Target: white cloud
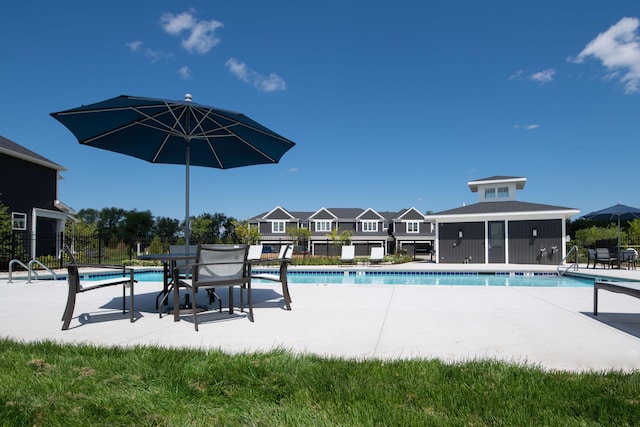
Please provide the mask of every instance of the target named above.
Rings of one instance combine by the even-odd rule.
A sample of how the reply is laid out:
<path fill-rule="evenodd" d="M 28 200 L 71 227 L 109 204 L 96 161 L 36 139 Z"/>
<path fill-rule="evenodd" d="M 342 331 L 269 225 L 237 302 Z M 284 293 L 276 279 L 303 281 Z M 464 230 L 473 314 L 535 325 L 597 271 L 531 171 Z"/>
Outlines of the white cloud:
<path fill-rule="evenodd" d="M 541 83 L 539 85 L 543 85 L 552 81 L 553 81 L 553 77 L 555 73 L 555 69 L 547 69 L 542 71 L 529 75 L 530 80 Z"/>
<path fill-rule="evenodd" d="M 205 21 L 201 21 L 195 18 L 193 9 L 176 15 L 170 13 L 166 13 L 161 16 L 161 24 L 163 29 L 169 34 L 179 36 L 187 31 L 188 36 L 182 39 L 181 46 L 191 53 L 206 54 L 215 46 L 220 43 L 220 39 L 215 33 L 217 29 L 223 27 L 222 23 L 215 20 Z"/>
<path fill-rule="evenodd" d="M 619 79 L 624 85 L 627 94 L 640 92 L 640 37 L 637 33 L 640 22 L 639 18 L 625 17 L 589 42 L 579 55 L 573 61 L 577 63 L 581 63 L 590 56 L 600 60 L 605 67 L 611 72 L 607 74 L 606 79 Z"/>
<path fill-rule="evenodd" d="M 135 52 L 139 50 L 139 49 L 143 44 L 143 42 L 141 41 L 136 41 L 132 42 L 126 43 L 126 46 L 129 47 L 132 52 Z"/>
<path fill-rule="evenodd" d="M 515 80 L 513 79 L 520 80 L 523 74 L 524 74 L 524 70 L 523 69 L 519 69 L 513 74 L 509 77 L 509 80 Z"/>
<path fill-rule="evenodd" d="M 517 124 L 513 126 L 515 130 L 516 129 L 533 130 L 534 130 L 538 128 L 540 126 L 537 124 L 533 124 L 523 125 Z"/>
<path fill-rule="evenodd" d="M 246 64 L 238 61 L 234 58 L 230 58 L 225 64 L 231 73 L 236 76 L 239 80 L 252 85 L 263 92 L 272 92 L 280 90 L 286 90 L 286 82 L 276 74 L 272 73 L 267 76 L 262 75 L 248 68 Z"/>
<path fill-rule="evenodd" d="M 182 79 L 189 80 L 193 79 L 192 78 L 191 70 L 190 70 L 188 66 L 184 66 L 179 69 L 179 73 Z"/>
<path fill-rule="evenodd" d="M 297 173 L 299 169 L 296 167 L 292 167 L 288 169 L 288 172 L 293 173 Z"/>
<path fill-rule="evenodd" d="M 150 59 L 153 64 L 161 60 L 171 58 L 172 54 L 160 51 L 156 51 L 149 48 L 142 49 L 143 43 L 142 41 L 136 41 L 132 42 L 129 42 L 125 44 L 131 51 L 135 53 L 139 53 Z"/>

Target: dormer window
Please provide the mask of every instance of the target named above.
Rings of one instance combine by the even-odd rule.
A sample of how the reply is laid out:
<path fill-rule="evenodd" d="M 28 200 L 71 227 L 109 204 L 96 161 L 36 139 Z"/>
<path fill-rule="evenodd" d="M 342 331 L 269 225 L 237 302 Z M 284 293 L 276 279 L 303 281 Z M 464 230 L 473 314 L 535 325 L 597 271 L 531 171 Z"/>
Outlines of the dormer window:
<path fill-rule="evenodd" d="M 318 232 L 331 232 L 331 221 L 319 220 L 321 221 L 315 221 L 315 231 Z"/>
<path fill-rule="evenodd" d="M 496 197 L 496 188 L 486 188 L 485 191 L 485 199 L 492 199 Z"/>
<path fill-rule="evenodd" d="M 410 221 L 406 223 L 406 229 L 407 233 L 418 233 L 419 231 L 419 222 L 417 221 Z"/>
<path fill-rule="evenodd" d="M 377 232 L 378 230 L 378 221 L 362 221 L 362 231 L 365 232 Z"/>
<path fill-rule="evenodd" d="M 285 231 L 285 221 L 273 221 L 272 224 L 272 233 L 284 233 Z"/>
<path fill-rule="evenodd" d="M 509 197 L 509 187 L 499 187 L 498 190 L 498 198 L 504 198 L 508 199 Z"/>

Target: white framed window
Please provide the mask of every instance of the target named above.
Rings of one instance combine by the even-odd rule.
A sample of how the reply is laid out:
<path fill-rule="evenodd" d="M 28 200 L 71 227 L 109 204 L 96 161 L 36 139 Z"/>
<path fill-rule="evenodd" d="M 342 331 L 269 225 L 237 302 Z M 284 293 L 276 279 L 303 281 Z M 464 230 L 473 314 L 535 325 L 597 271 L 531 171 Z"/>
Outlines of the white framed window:
<path fill-rule="evenodd" d="M 491 199 L 496 197 L 496 189 L 494 188 L 486 188 L 485 191 L 485 199 Z"/>
<path fill-rule="evenodd" d="M 406 223 L 406 232 L 409 233 L 418 233 L 419 231 L 419 222 L 417 221 L 411 221 Z"/>
<path fill-rule="evenodd" d="M 273 221 L 272 224 L 272 233 L 284 233 L 285 231 L 285 221 Z"/>
<path fill-rule="evenodd" d="M 384 221 L 383 224 L 383 230 L 388 230 L 389 228 L 389 221 Z"/>
<path fill-rule="evenodd" d="M 331 221 L 319 220 L 321 221 L 315 221 L 315 231 L 318 232 L 330 232 L 331 230 Z"/>
<path fill-rule="evenodd" d="M 497 196 L 498 194 L 498 198 L 509 198 L 509 188 L 507 187 L 500 187 L 499 186 Z"/>
<path fill-rule="evenodd" d="M 378 230 L 378 221 L 364 220 L 366 221 L 362 221 L 362 231 L 365 232 L 377 232 Z"/>
<path fill-rule="evenodd" d="M 15 230 L 26 230 L 27 222 L 27 215 L 23 213 L 12 212 L 12 228 Z"/>

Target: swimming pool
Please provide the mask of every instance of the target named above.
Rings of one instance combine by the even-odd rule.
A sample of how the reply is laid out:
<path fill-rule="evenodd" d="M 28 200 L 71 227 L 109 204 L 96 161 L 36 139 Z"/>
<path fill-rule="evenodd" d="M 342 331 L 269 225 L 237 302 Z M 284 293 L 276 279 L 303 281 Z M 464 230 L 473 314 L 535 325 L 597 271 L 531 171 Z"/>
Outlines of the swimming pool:
<path fill-rule="evenodd" d="M 552 273 L 501 272 L 495 273 L 467 272 L 407 272 L 385 271 L 317 271 L 289 270 L 288 275 L 289 284 L 346 284 L 415 285 L 438 286 L 515 286 L 538 287 L 588 287 L 593 285 L 594 281 L 590 279 L 567 276 L 560 277 Z M 135 274 L 136 279 L 141 282 L 160 282 L 164 279 L 161 271 L 140 271 Z M 100 280 L 109 276 L 101 275 L 84 275 L 83 280 Z M 255 273 L 273 273 L 273 270 L 256 270 Z"/>

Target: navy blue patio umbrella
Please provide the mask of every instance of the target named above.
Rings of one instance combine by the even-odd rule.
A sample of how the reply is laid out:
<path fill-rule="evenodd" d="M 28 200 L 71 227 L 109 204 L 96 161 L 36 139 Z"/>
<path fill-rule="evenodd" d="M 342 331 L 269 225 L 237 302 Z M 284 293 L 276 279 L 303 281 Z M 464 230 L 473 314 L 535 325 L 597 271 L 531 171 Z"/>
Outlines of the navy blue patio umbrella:
<path fill-rule="evenodd" d="M 617 220 L 618 234 L 618 241 L 617 243 L 619 249 L 620 247 L 620 220 L 632 220 L 640 217 L 640 208 L 636 208 L 618 203 L 610 207 L 583 215 L 580 219 L 600 221 L 613 221 Z"/>
<path fill-rule="evenodd" d="M 87 145 L 132 156 L 154 163 L 182 164 L 186 166 L 185 239 L 188 248 L 190 234 L 189 205 L 189 169 L 190 165 L 224 169 L 261 164 L 278 163 L 280 159 L 295 143 L 267 128 L 243 114 L 191 102 L 191 95 L 187 94 L 184 101 L 176 101 L 123 95 L 103 101 L 50 114 L 68 128 L 82 145 Z"/>

